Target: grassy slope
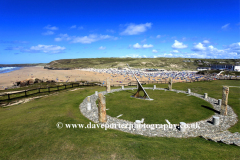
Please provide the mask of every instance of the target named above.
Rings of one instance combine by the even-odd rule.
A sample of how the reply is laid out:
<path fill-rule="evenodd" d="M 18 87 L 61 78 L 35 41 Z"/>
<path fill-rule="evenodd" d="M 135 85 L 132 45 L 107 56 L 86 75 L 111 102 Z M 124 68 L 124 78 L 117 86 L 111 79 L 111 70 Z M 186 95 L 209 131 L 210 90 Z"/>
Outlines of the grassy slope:
<path fill-rule="evenodd" d="M 194 62 L 183 62 L 183 60 L 190 60 L 187 58 L 91 58 L 92 59 L 88 58 L 84 59 L 65 59 L 53 61 L 47 64 L 48 66 L 56 68 L 112 68 L 123 67 L 127 67 L 126 64 L 127 62 L 131 67 L 140 68 L 159 68 L 163 69 L 184 70 L 195 70 L 198 66 L 198 62 L 195 61 L 199 59 L 189 59 Z M 211 59 L 205 59 L 202 61 L 208 61 L 208 62 L 213 64 L 217 64 L 220 62 L 226 62 L 226 64 L 233 64 L 236 62 L 240 61 L 239 59 L 226 60 L 225 58 L 224 60 L 218 59 L 217 60 Z"/>
<path fill-rule="evenodd" d="M 79 123 L 88 124 L 89 120 L 82 115 L 79 110 L 79 105 L 86 96 L 94 94 L 95 90 L 106 90 L 102 87 L 97 87 L 93 88 L 89 88 L 72 92 L 63 92 L 58 95 L 48 97 L 32 101 L 28 103 L 6 108 L 0 108 L 0 123 L 1 127 L 0 136 L 0 159 L 240 159 L 239 147 L 215 142 L 207 141 L 201 138 L 189 138 L 185 139 L 171 138 L 152 138 L 130 134 L 114 130 L 92 129 L 56 129 L 56 122 L 71 123 Z M 191 87 L 193 92 L 203 93 L 208 92 L 210 97 L 221 98 L 221 86 L 224 84 L 237 85 L 240 81 L 215 81 L 213 82 L 199 82 L 188 84 L 181 83 L 173 85 L 173 88 L 184 90 Z M 230 88 L 229 103 L 240 117 L 239 102 L 239 96 L 232 93 L 239 93 L 239 89 Z M 240 132 L 239 123 L 231 130 Z M 163 84 L 161 87 L 165 87 Z"/>

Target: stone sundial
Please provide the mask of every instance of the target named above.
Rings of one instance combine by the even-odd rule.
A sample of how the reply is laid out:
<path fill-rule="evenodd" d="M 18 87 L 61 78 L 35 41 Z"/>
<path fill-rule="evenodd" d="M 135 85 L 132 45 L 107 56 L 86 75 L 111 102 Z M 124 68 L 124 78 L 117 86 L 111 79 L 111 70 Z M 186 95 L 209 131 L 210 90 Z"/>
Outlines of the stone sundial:
<path fill-rule="evenodd" d="M 137 81 L 137 85 L 138 89 L 137 91 L 132 97 L 143 99 L 148 100 L 154 100 L 150 98 L 147 93 L 144 89 L 139 81 L 133 72 L 130 68 L 128 64 L 127 65 L 129 69 L 130 70 Z M 144 96 L 142 98 L 139 94 L 140 91 L 143 91 L 144 92 Z"/>

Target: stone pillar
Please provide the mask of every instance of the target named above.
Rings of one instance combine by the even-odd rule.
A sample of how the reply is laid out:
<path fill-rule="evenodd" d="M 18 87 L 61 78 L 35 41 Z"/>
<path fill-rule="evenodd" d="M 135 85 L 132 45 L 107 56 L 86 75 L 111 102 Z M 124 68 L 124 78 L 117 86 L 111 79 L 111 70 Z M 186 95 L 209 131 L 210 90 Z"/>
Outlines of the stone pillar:
<path fill-rule="evenodd" d="M 186 123 L 184 122 L 180 122 L 180 130 L 181 132 L 185 132 L 186 130 Z"/>
<path fill-rule="evenodd" d="M 95 91 L 95 95 L 98 96 L 98 91 Z"/>
<path fill-rule="evenodd" d="M 221 107 L 222 99 L 218 99 L 218 105 L 220 105 Z"/>
<path fill-rule="evenodd" d="M 124 90 L 124 86 L 122 86 L 122 90 Z"/>
<path fill-rule="evenodd" d="M 156 85 L 155 86 L 154 84 L 153 89 L 156 89 Z"/>
<path fill-rule="evenodd" d="M 191 89 L 188 89 L 188 94 L 192 93 L 191 92 Z"/>
<path fill-rule="evenodd" d="M 219 125 L 220 121 L 219 117 L 215 116 L 213 116 L 213 120 L 212 121 L 213 125 Z"/>
<path fill-rule="evenodd" d="M 229 87 L 225 86 L 223 86 L 222 99 L 222 101 L 220 113 L 221 115 L 225 115 L 226 117 L 227 113 L 227 107 L 228 101 Z"/>
<path fill-rule="evenodd" d="M 106 91 L 109 93 L 111 91 L 109 78 L 107 78 L 106 83 Z"/>
<path fill-rule="evenodd" d="M 170 91 L 172 91 L 172 78 L 171 77 L 169 78 L 168 89 Z"/>
<path fill-rule="evenodd" d="M 204 93 L 204 98 L 208 98 L 208 93 Z"/>
<path fill-rule="evenodd" d="M 99 93 L 98 96 L 98 112 L 99 122 L 101 123 L 105 123 L 107 122 L 106 107 L 106 99 L 102 93 Z"/>
<path fill-rule="evenodd" d="M 90 102 L 90 96 L 88 96 L 87 99 L 88 102 Z"/>
<path fill-rule="evenodd" d="M 90 111 L 91 109 L 91 103 L 87 103 L 87 110 Z"/>

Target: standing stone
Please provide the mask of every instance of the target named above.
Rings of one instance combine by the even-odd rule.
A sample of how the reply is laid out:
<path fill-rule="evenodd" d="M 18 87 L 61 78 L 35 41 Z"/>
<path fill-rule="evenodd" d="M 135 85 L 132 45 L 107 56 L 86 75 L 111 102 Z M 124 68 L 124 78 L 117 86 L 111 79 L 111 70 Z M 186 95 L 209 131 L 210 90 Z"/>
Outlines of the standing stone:
<path fill-rule="evenodd" d="M 88 102 L 90 102 L 90 96 L 88 96 L 87 99 Z"/>
<path fill-rule="evenodd" d="M 106 99 L 101 92 L 100 94 L 99 92 L 98 97 L 98 112 L 99 122 L 101 123 L 105 123 L 107 122 L 106 107 Z"/>
<path fill-rule="evenodd" d="M 191 92 L 191 89 L 188 89 L 188 94 L 192 93 Z"/>
<path fill-rule="evenodd" d="M 87 110 L 90 111 L 91 109 L 91 103 L 87 103 Z"/>
<path fill-rule="evenodd" d="M 98 91 L 95 91 L 95 95 L 98 96 Z"/>
<path fill-rule="evenodd" d="M 184 122 L 180 122 L 180 130 L 181 132 L 185 132 L 186 130 L 186 123 Z"/>
<path fill-rule="evenodd" d="M 222 99 L 218 99 L 218 105 L 220 105 L 221 107 Z"/>
<path fill-rule="evenodd" d="M 111 91 L 109 78 L 107 78 L 106 83 L 106 91 L 109 93 Z"/>
<path fill-rule="evenodd" d="M 225 86 L 223 86 L 222 99 L 222 101 L 220 113 L 221 115 L 225 115 L 226 117 L 227 113 L 227 107 L 228 101 L 229 87 Z"/>
<path fill-rule="evenodd" d="M 168 89 L 170 91 L 172 91 L 172 78 L 171 77 L 169 78 Z"/>
<path fill-rule="evenodd" d="M 208 93 L 204 93 L 204 98 L 208 98 Z"/>
<path fill-rule="evenodd" d="M 156 85 L 155 86 L 154 84 L 153 89 L 156 89 Z"/>
<path fill-rule="evenodd" d="M 213 120 L 211 121 L 213 121 L 213 125 L 219 125 L 220 121 L 219 117 L 215 116 L 213 116 Z"/>
<path fill-rule="evenodd" d="M 124 90 L 124 86 L 122 86 L 122 90 Z"/>

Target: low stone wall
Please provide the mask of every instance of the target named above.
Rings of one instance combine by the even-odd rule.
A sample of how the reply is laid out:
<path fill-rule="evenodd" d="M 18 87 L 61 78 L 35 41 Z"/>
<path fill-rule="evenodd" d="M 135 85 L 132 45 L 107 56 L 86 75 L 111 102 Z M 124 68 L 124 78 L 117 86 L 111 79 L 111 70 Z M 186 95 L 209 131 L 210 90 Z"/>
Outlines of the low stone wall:
<path fill-rule="evenodd" d="M 131 122 L 126 120 L 120 119 L 113 117 L 107 115 L 107 122 L 103 124 L 105 124 L 109 125 L 113 124 L 127 124 L 129 125 L 124 128 L 119 128 L 118 125 L 116 129 L 124 132 L 141 135 L 153 137 L 155 136 L 160 137 L 172 137 L 181 138 L 196 137 L 200 136 L 204 137 L 206 135 L 212 135 L 222 131 L 226 130 L 232 126 L 237 123 L 238 119 L 232 108 L 228 105 L 227 111 L 229 115 L 225 116 L 215 113 L 213 116 L 218 116 L 220 120 L 220 124 L 218 125 L 214 125 L 210 122 L 212 122 L 212 116 L 205 120 L 197 121 L 198 126 L 201 128 L 187 128 L 185 132 L 182 132 L 178 130 L 179 124 L 174 124 L 172 125 L 176 127 L 168 128 L 161 128 L 157 127 L 145 128 L 135 129 L 137 128 L 128 128 L 131 127 L 129 126 L 134 124 L 134 122 Z M 96 101 L 98 97 L 94 94 L 92 94 L 90 100 L 92 107 L 92 108 L 89 112 L 87 109 L 87 102 L 88 104 L 87 97 L 86 97 L 79 107 L 82 114 L 89 119 L 95 123 L 99 123 L 98 118 L 98 109 L 96 103 Z M 220 111 L 221 107 L 222 106 L 218 105 L 218 100 L 210 97 L 204 98 L 204 95 L 202 95 L 195 93 L 188 93 L 188 91 L 184 91 L 172 89 L 173 92 L 188 94 L 188 96 L 194 96 L 202 99 L 208 102 L 213 106 L 215 110 Z M 112 92 L 109 93 L 117 92 L 125 90 L 132 90 L 137 88 L 126 88 L 124 89 L 116 89 L 110 91 Z M 168 91 L 167 89 L 161 88 L 157 88 L 153 90 L 163 90 Z M 193 126 L 197 123 L 196 122 L 192 122 L 194 123 L 186 123 L 189 125 Z M 103 94 L 104 96 L 108 92 L 104 91 L 102 92 L 98 92 Z M 143 89 L 154 89 L 151 87 L 146 87 Z"/>

